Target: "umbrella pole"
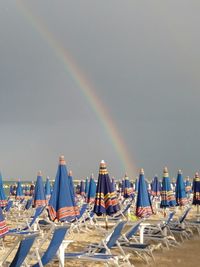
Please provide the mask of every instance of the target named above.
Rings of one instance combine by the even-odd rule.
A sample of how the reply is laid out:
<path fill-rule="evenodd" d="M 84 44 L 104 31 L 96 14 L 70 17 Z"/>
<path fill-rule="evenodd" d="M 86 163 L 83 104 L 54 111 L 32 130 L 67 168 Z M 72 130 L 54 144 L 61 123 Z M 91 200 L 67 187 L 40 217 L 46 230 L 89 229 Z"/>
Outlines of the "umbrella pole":
<path fill-rule="evenodd" d="M 106 230 L 108 230 L 108 216 L 106 214 L 105 223 Z"/>
<path fill-rule="evenodd" d="M 164 217 L 166 217 L 166 208 L 164 208 Z"/>
<path fill-rule="evenodd" d="M 199 204 L 197 204 L 197 221 L 199 221 L 200 220 L 199 215 Z"/>

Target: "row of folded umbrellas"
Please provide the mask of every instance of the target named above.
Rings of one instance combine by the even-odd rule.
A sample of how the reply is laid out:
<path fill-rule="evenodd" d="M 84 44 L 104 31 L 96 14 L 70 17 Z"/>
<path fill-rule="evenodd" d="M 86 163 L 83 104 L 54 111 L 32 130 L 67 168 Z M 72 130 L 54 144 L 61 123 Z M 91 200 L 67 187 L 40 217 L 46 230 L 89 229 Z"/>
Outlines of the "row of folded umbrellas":
<path fill-rule="evenodd" d="M 48 194 L 45 193 L 44 185 L 42 179 L 41 172 L 38 173 L 37 179 L 34 190 L 33 203 L 33 207 L 43 206 L 47 206 L 49 217 L 52 221 L 70 221 L 79 215 L 79 207 L 77 204 L 77 199 L 72 176 L 70 172 L 68 173 L 64 156 L 59 157 L 59 163 L 55 180 L 53 187 L 52 192 Z M 107 169 L 106 163 L 101 160 L 99 171 L 97 186 L 92 176 L 89 182 L 87 195 L 85 201 L 94 205 L 93 209 L 97 216 L 100 216 L 104 214 L 112 216 L 120 210 L 119 200 L 118 195 L 115 189 L 114 183 L 111 182 Z M 187 197 L 183 176 L 181 170 L 178 173 L 175 193 L 173 192 L 167 168 L 164 168 L 161 189 L 158 179 L 154 179 L 152 186 L 151 194 L 154 196 L 161 196 L 160 208 L 172 207 L 178 205 L 183 206 L 187 204 L 189 200 Z M 152 199 L 150 196 L 146 182 L 143 168 L 140 171 L 138 182 L 138 187 L 135 204 L 136 208 L 135 209 L 136 216 L 141 217 L 147 217 L 154 213 L 152 206 Z M 196 173 L 193 182 L 193 198 L 192 202 L 195 206 L 200 204 L 200 179 L 198 173 Z M 133 197 L 133 190 L 127 176 L 124 181 L 124 197 Z M 0 180 L 0 204 L 2 208 L 7 204 L 7 200 L 3 191 L 3 183 L 1 178 Z M 0 233 L 5 226 L 4 219 L 0 208 Z M 23 195 L 23 191 L 15 197 L 20 199 Z M 20 186 L 20 182 L 18 182 L 19 188 Z"/>

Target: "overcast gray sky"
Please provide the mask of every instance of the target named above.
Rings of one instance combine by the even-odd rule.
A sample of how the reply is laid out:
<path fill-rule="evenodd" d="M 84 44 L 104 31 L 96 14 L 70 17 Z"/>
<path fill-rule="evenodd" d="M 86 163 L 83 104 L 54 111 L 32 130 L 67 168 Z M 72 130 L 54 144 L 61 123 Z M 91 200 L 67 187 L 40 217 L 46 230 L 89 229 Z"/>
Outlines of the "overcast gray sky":
<path fill-rule="evenodd" d="M 151 177 L 156 173 L 161 175 L 164 164 L 169 167 L 171 177 L 176 175 L 177 169 L 182 168 L 185 175 L 192 175 L 199 169 L 200 131 L 199 115 L 200 111 L 199 101 L 200 97 L 200 36 L 199 32 L 200 18 L 200 2 L 179 0 L 157 1 L 84 0 L 76 1 L 37 0 L 23 1 L 0 0 L 0 137 L 0 167 L 3 177 L 29 179 L 34 179 L 38 170 L 41 169 L 44 177 L 48 174 L 53 179 L 56 173 L 59 154 L 65 154 L 68 169 L 72 169 L 75 177 L 84 178 L 93 172 L 97 176 L 99 163 L 102 158 L 107 162 L 110 175 L 120 179 L 125 171 L 120 158 L 95 112 L 88 101 L 47 40 L 31 22 L 30 15 L 44 23 L 51 34 L 69 53 L 85 76 L 91 83 L 104 106 L 105 105 L 128 149 L 131 159 L 138 170 L 143 167 L 147 176 Z M 137 176 L 137 172 L 127 174 L 132 178 Z M 29 15 L 25 13 L 26 7 L 30 11 Z"/>

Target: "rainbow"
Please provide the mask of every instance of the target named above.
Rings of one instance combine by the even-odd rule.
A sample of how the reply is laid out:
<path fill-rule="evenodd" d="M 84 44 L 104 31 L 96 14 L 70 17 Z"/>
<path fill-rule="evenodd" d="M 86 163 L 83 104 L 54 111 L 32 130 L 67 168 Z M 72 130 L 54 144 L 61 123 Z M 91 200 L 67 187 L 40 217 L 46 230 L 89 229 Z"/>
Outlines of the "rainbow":
<path fill-rule="evenodd" d="M 106 107 L 102 102 L 96 92 L 96 91 L 92 85 L 88 80 L 81 69 L 77 65 L 73 58 L 63 45 L 55 38 L 41 19 L 33 14 L 30 8 L 22 1 L 18 1 L 18 8 L 22 14 L 29 22 L 32 26 L 41 36 L 54 52 L 57 58 L 63 65 L 66 72 L 71 75 L 71 76 L 78 86 L 80 90 L 95 113 L 105 130 L 109 138 L 111 143 L 115 150 L 123 166 L 123 171 L 129 173 L 129 176 L 134 176 L 136 172 L 136 168 L 134 164 L 134 160 L 130 156 L 128 149 L 125 143 L 108 111 Z"/>

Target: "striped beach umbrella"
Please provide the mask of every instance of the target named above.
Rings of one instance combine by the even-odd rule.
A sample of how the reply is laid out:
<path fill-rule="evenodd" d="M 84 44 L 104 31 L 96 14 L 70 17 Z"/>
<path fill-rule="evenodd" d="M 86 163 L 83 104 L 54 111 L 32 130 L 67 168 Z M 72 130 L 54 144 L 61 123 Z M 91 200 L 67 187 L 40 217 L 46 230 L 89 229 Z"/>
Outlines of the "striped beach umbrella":
<path fill-rule="evenodd" d="M 59 164 L 56 176 L 52 194 L 50 199 L 49 201 L 48 210 L 49 216 L 52 221 L 58 220 L 59 221 L 70 221 L 74 219 L 75 217 L 79 215 L 79 208 L 76 206 L 73 194 L 69 185 L 68 172 L 67 173 L 66 163 L 63 155 L 59 159 Z"/>
<path fill-rule="evenodd" d="M 23 189 L 21 183 L 21 182 L 22 181 L 18 180 L 16 191 L 16 199 L 20 199 L 24 198 Z"/>
<path fill-rule="evenodd" d="M 46 199 L 44 185 L 43 183 L 41 171 L 39 171 L 37 175 L 37 178 L 35 187 L 33 203 L 34 207 L 43 206 L 45 206 L 47 204 Z"/>
<path fill-rule="evenodd" d="M 73 174 L 71 170 L 70 170 L 68 174 L 68 179 L 71 195 L 72 193 L 72 199 L 75 200 L 75 193 L 74 189 L 75 189 L 73 181 Z"/>
<path fill-rule="evenodd" d="M 89 184 L 89 188 L 87 198 L 87 203 L 94 203 L 95 198 L 96 194 L 96 181 L 95 183 L 93 175 L 91 175 Z"/>
<path fill-rule="evenodd" d="M 2 211 L 1 207 L 0 209 L 0 239 L 2 237 L 8 232 L 8 228 L 5 221 Z"/>
<path fill-rule="evenodd" d="M 5 207 L 7 204 L 7 200 L 4 190 L 3 186 L 3 182 L 1 172 L 0 175 L 0 207 Z"/>
<path fill-rule="evenodd" d="M 155 176 L 152 182 L 151 187 L 151 195 L 155 197 L 159 197 L 160 195 L 161 184 L 160 183 L 157 176 Z"/>
<path fill-rule="evenodd" d="M 181 170 L 179 170 L 178 173 L 176 183 L 175 193 L 177 205 L 181 206 L 185 206 L 188 202 L 186 195 L 184 182 Z"/>
<path fill-rule="evenodd" d="M 125 175 L 124 182 L 125 180 L 124 185 L 124 192 L 123 194 L 124 198 L 128 198 L 133 197 L 133 188 L 131 186 L 129 178 L 126 173 Z"/>
<path fill-rule="evenodd" d="M 185 190 L 188 197 L 190 197 L 190 195 L 192 192 L 192 184 L 190 180 L 190 179 L 189 175 L 186 179 L 185 184 Z"/>
<path fill-rule="evenodd" d="M 195 177 L 193 181 L 193 203 L 191 204 L 196 205 L 200 205 L 200 178 L 198 172 L 196 172 L 195 175 Z"/>
<path fill-rule="evenodd" d="M 46 200 L 49 200 L 51 195 L 51 187 L 49 179 L 49 177 L 46 178 L 45 187 L 45 194 Z"/>
<path fill-rule="evenodd" d="M 113 176 L 111 182 L 113 191 L 116 191 L 116 187 L 115 178 Z"/>
<path fill-rule="evenodd" d="M 120 210 L 120 209 L 117 198 L 116 193 L 113 189 L 111 183 L 105 162 L 102 160 L 100 164 L 98 180 L 95 200 L 94 207 L 94 213 L 96 213 L 98 217 L 99 216 L 104 215 L 102 214 L 111 215 L 115 213 Z"/>
<path fill-rule="evenodd" d="M 153 214 L 152 203 L 151 205 L 150 197 L 148 193 L 146 184 L 144 176 L 144 170 L 142 169 L 141 168 L 140 172 L 138 184 L 138 191 L 136 205 L 136 216 L 139 217 L 147 217 Z"/>
<path fill-rule="evenodd" d="M 167 167 L 165 167 L 163 173 L 162 185 L 161 196 L 161 202 L 160 207 L 163 208 L 171 207 L 176 206 L 176 203 L 175 196 L 172 190 L 169 176 Z"/>

